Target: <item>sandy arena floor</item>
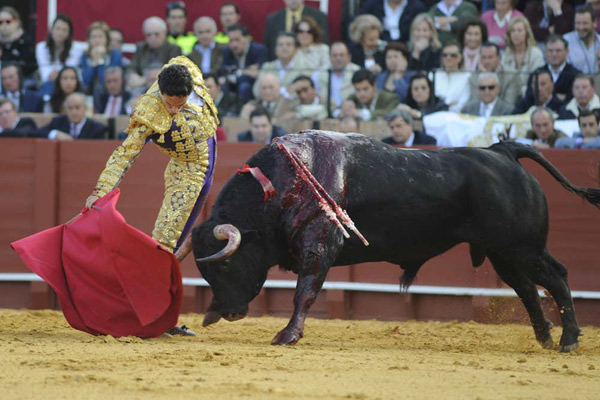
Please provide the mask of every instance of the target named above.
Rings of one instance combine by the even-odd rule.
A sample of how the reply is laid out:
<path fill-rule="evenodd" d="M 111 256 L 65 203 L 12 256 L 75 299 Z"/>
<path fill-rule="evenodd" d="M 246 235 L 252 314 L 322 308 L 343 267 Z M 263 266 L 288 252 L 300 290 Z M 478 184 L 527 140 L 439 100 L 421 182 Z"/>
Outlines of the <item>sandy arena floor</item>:
<path fill-rule="evenodd" d="M 294 347 L 277 347 L 269 345 L 271 339 L 288 321 L 280 318 L 251 318 L 233 323 L 221 322 L 208 329 L 201 328 L 202 315 L 184 314 L 180 321 L 197 330 L 198 336 L 194 338 L 153 339 L 94 337 L 70 328 L 60 313 L 52 311 L 24 311 L 0 310 L 0 399 L 364 399 L 545 399 L 600 399 L 600 328 L 585 327 L 579 350 L 573 355 L 544 350 L 534 341 L 532 328 L 522 325 L 485 325 L 470 323 L 347 321 L 308 319 L 304 339 Z M 555 327 L 552 334 L 557 343 L 561 329 Z"/>

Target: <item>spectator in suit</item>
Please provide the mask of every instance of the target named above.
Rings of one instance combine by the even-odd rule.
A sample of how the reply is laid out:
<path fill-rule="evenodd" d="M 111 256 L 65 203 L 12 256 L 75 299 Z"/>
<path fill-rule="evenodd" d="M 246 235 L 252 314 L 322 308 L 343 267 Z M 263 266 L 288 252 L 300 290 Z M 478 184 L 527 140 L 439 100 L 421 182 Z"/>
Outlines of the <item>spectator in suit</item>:
<path fill-rule="evenodd" d="M 459 43 L 463 49 L 463 70 L 473 72 L 477 71 L 480 58 L 480 51 L 482 43 L 487 42 L 488 38 L 487 26 L 479 20 L 467 20 L 458 31 Z"/>
<path fill-rule="evenodd" d="M 316 87 L 317 92 L 321 98 L 327 99 L 329 94 L 333 108 L 339 108 L 345 100 L 354 93 L 354 88 L 352 84 L 352 75 L 361 68 L 359 66 L 351 62 L 350 53 L 347 45 L 343 42 L 335 42 L 331 44 L 330 53 L 331 74 L 326 70 L 316 71 L 313 77 Z"/>
<path fill-rule="evenodd" d="M 572 87 L 575 77 L 582 73 L 576 67 L 567 61 L 569 52 L 568 43 L 564 38 L 558 35 L 550 35 L 546 43 L 545 53 L 547 64 L 535 71 L 539 71 L 544 69 L 550 72 L 554 86 L 554 94 L 559 100 L 568 102 L 572 97 Z M 529 84 L 527 95 L 531 95 L 531 84 Z M 533 78 L 531 75 L 529 81 Z"/>
<path fill-rule="evenodd" d="M 215 41 L 220 44 L 225 45 L 229 43 L 229 38 L 227 34 L 228 28 L 239 23 L 241 17 L 239 8 L 236 3 L 230 2 L 226 2 L 221 5 L 219 13 L 219 17 L 222 28 L 222 31 L 217 33 L 215 37 Z"/>
<path fill-rule="evenodd" d="M 269 59 L 275 58 L 275 47 L 277 34 L 282 31 L 293 31 L 294 25 L 300 21 L 303 16 L 309 16 L 313 18 L 322 29 L 324 43 L 329 43 L 329 26 L 327 16 L 318 9 L 304 5 L 304 0 L 283 0 L 285 7 L 278 11 L 272 13 L 267 16 L 265 29 L 262 43 L 266 45 L 268 49 Z"/>
<path fill-rule="evenodd" d="M 43 98 L 36 93 L 23 87 L 21 70 L 19 65 L 11 63 L 3 63 L 2 68 L 0 73 L 2 85 L 2 95 L 13 102 L 17 109 L 17 112 L 43 112 L 44 105 Z"/>
<path fill-rule="evenodd" d="M 128 79 L 128 86 L 132 88 L 142 87 L 145 83 L 144 74 L 144 70 L 148 65 L 156 63 L 162 65 L 166 64 L 172 58 L 181 54 L 181 49 L 176 45 L 169 43 L 166 38 L 167 32 L 167 25 L 161 18 L 154 16 L 146 19 L 143 24 L 143 29 L 145 41 L 138 43 L 136 51 L 129 66 Z"/>
<path fill-rule="evenodd" d="M 178 46 L 181 50 L 181 53 L 185 55 L 189 55 L 197 41 L 197 36 L 190 32 L 184 32 L 187 24 L 187 10 L 184 1 L 170 1 L 166 7 L 166 19 L 168 26 L 168 33 L 167 40 L 171 43 Z"/>
<path fill-rule="evenodd" d="M 272 74 L 264 74 L 259 81 L 259 93 L 258 98 L 243 105 L 240 114 L 240 118 L 249 118 L 250 113 L 255 109 L 261 107 L 265 109 L 269 112 L 270 117 L 275 125 L 282 125 L 292 109 L 292 101 L 281 95 L 281 86 L 278 77 Z"/>
<path fill-rule="evenodd" d="M 410 79 L 414 74 L 414 71 L 407 71 L 409 54 L 407 48 L 403 43 L 396 42 L 392 42 L 387 44 L 384 50 L 384 57 L 386 69 L 376 77 L 376 83 L 378 90 L 384 90 L 397 94 L 401 102 L 405 101 L 408 91 Z"/>
<path fill-rule="evenodd" d="M 430 8 L 428 12 L 434 20 L 435 24 L 437 28 L 440 40 L 443 44 L 457 40 L 457 33 L 463 20 L 474 19 L 478 18 L 478 12 L 476 7 L 471 2 L 463 0 L 442 0 Z"/>
<path fill-rule="evenodd" d="M 386 43 L 380 40 L 380 35 L 383 30 L 381 22 L 375 17 L 371 15 L 360 15 L 350 24 L 350 39 L 354 42 L 351 46 L 351 52 L 352 62 L 362 68 L 368 69 L 375 75 L 379 74 L 385 66 L 383 55 L 383 49 Z"/>
<path fill-rule="evenodd" d="M 552 33 L 562 35 L 573 30 L 573 20 L 574 22 L 573 6 L 563 0 L 536 0 L 532 1 L 528 1 L 523 13 L 530 23 L 534 34 L 535 40 L 539 42 L 545 42 L 548 36 Z"/>
<path fill-rule="evenodd" d="M 469 102 L 462 110 L 463 113 L 487 118 L 491 116 L 496 116 L 509 115 L 513 109 L 512 105 L 504 101 L 498 97 L 500 89 L 500 85 L 498 77 L 495 73 L 489 72 L 482 73 L 478 75 L 479 100 Z"/>
<path fill-rule="evenodd" d="M 526 139 L 531 140 L 531 145 L 538 148 L 549 148 L 554 147 L 555 142 L 560 138 L 567 137 L 566 134 L 561 131 L 554 128 L 554 117 L 551 110 L 544 107 L 538 107 L 531 113 L 531 121 L 532 129 L 526 133 Z"/>
<path fill-rule="evenodd" d="M 410 31 L 409 50 L 410 54 L 408 66 L 408 70 L 423 71 L 428 71 L 433 70 L 439 67 L 440 63 L 441 44 L 438 38 L 438 34 L 435 28 L 435 24 L 432 18 L 429 14 L 423 13 L 414 18 L 411 25 Z"/>
<path fill-rule="evenodd" d="M 219 75 L 226 76 L 226 80 L 235 90 L 238 94 L 242 103 L 246 103 L 253 97 L 252 90 L 255 81 L 259 73 L 260 68 L 267 59 L 267 49 L 264 45 L 252 41 L 248 33 L 247 27 L 243 25 L 233 25 L 228 28 L 229 44 L 223 51 L 223 60 Z"/>
<path fill-rule="evenodd" d="M 372 72 L 366 69 L 361 69 L 354 74 L 352 78 L 352 83 L 354 86 L 355 94 L 351 95 L 341 108 L 341 114 L 347 115 L 351 115 L 364 121 L 374 120 L 378 118 L 383 118 L 395 109 L 400 103 L 398 96 L 396 94 L 385 91 L 378 91 L 375 82 L 375 78 Z"/>
<path fill-rule="evenodd" d="M 559 110 L 559 115 L 558 119 L 576 119 L 579 114 L 582 110 L 591 110 L 600 109 L 600 99 L 595 91 L 594 82 L 592 77 L 584 75 L 578 75 L 573 82 L 573 98 Z"/>
<path fill-rule="evenodd" d="M 425 7 L 420 0 L 369 0 L 362 5 L 357 15 L 369 14 L 378 18 L 381 22 L 383 26 L 383 31 L 380 38 L 385 41 L 399 41 L 407 44 L 410 34 L 409 30 L 413 20 L 417 15 L 426 11 Z"/>
<path fill-rule="evenodd" d="M 519 16 L 523 16 L 522 13 L 514 8 L 514 0 L 494 0 L 493 2 L 494 8 L 483 12 L 481 16 L 481 21 L 486 25 L 488 32 L 488 40 L 493 43 L 497 44 L 499 48 L 504 49 L 505 45 L 504 36 L 505 38 L 507 26 L 509 21 Z"/>
<path fill-rule="evenodd" d="M 0 60 L 2 64 L 7 63 L 13 63 L 18 65 L 21 69 L 25 77 L 31 77 L 37 69 L 37 64 L 35 56 L 35 48 L 32 41 L 29 36 L 25 33 L 19 13 L 12 7 L 8 6 L 0 7 Z"/>
<path fill-rule="evenodd" d="M 572 137 L 563 137 L 556 140 L 554 147 L 557 148 L 569 148 L 573 149 L 577 148 L 586 149 L 600 149 L 600 137 L 598 137 L 599 125 L 599 116 L 597 111 L 582 110 L 577 118 L 580 131 Z"/>
<path fill-rule="evenodd" d="M 522 101 L 519 102 L 511 114 L 520 114 L 528 112 L 533 107 L 545 107 L 551 110 L 558 115 L 558 114 L 564 103 L 553 94 L 554 90 L 554 85 L 551 74 L 548 70 L 542 69 L 532 74 L 530 95 L 525 97 Z M 537 80 L 537 90 L 533 87 Z"/>
<path fill-rule="evenodd" d="M 277 137 L 283 136 L 287 134 L 282 128 L 272 124 L 270 115 L 268 111 L 259 107 L 252 111 L 249 117 L 250 125 L 250 130 L 242 132 L 238 135 L 238 142 L 255 142 L 267 144 L 272 140 Z"/>
<path fill-rule="evenodd" d="M 103 89 L 100 95 L 95 98 L 95 112 L 101 114 L 112 117 L 119 115 L 127 115 L 126 106 L 132 95 L 124 89 L 123 69 L 121 67 L 113 66 L 114 67 L 109 67 L 105 70 L 104 85 Z"/>
<path fill-rule="evenodd" d="M 329 46 L 321 42 L 322 33 L 321 29 L 312 17 L 304 16 L 294 28 L 294 32 L 298 41 L 299 45 L 297 52 L 296 58 L 302 61 L 309 68 L 316 70 L 320 68 L 327 68 L 330 66 L 329 57 Z"/>
<path fill-rule="evenodd" d="M 499 46 L 491 42 L 487 42 L 482 44 L 480 51 L 479 64 L 478 72 L 471 75 L 469 79 L 470 95 L 470 100 L 477 100 L 479 95 L 478 84 L 478 74 L 484 72 L 491 72 L 496 73 L 500 82 L 500 87 L 499 98 L 510 104 L 515 104 L 521 97 L 521 87 L 520 76 L 515 69 L 501 65 L 501 56 Z"/>
<path fill-rule="evenodd" d="M 536 69 L 544 65 L 544 59 L 542 51 L 538 48 L 532 33 L 530 24 L 526 18 L 522 17 L 517 17 L 509 21 L 507 28 L 506 47 L 502 62 L 504 66 L 513 68 L 521 74 L 522 88 L 522 95 L 526 84 L 525 77 Z"/>
<path fill-rule="evenodd" d="M 278 76 L 281 87 L 281 94 L 288 99 L 292 97 L 291 85 L 297 76 L 310 72 L 311 68 L 301 59 L 296 58 L 298 45 L 298 42 L 294 34 L 290 32 L 280 32 L 277 37 L 275 53 L 277 58 L 273 61 L 267 61 L 261 67 L 257 82 L 255 82 L 253 90 L 255 98 L 258 96 L 258 82 L 263 75 L 268 74 L 272 74 Z"/>
<path fill-rule="evenodd" d="M 105 139 L 109 129 L 104 125 L 86 117 L 85 94 L 76 92 L 69 95 L 65 101 L 65 105 L 66 115 L 61 115 L 56 117 L 46 126 L 37 131 L 36 136 L 59 140 L 90 139 Z"/>
<path fill-rule="evenodd" d="M 204 74 L 204 83 L 213 99 L 218 111 L 219 117 L 221 119 L 228 117 L 235 117 L 239 116 L 240 106 L 237 96 L 227 91 L 223 91 L 216 74 L 212 73 Z"/>
<path fill-rule="evenodd" d="M 598 69 L 595 57 L 600 46 L 600 35 L 595 31 L 596 21 L 596 15 L 590 6 L 588 5 L 576 9 L 575 14 L 575 30 L 567 33 L 563 36 L 568 43 L 569 51 L 567 61 L 577 67 L 583 74 L 592 74 L 598 72 Z"/>
<path fill-rule="evenodd" d="M 62 69 L 57 76 L 53 91 L 49 100 L 44 107 L 44 112 L 59 113 L 64 113 L 63 103 L 68 95 L 75 92 L 82 92 L 82 87 L 77 72 L 76 68 L 67 66 Z"/>
<path fill-rule="evenodd" d="M 4 98 L 0 98 L 0 138 L 7 137 L 27 137 L 33 135 L 37 128 L 35 122 L 30 118 L 23 118 L 19 117 L 15 104 L 11 101 Z"/>
<path fill-rule="evenodd" d="M 73 41 L 73 26 L 71 18 L 64 14 L 58 14 L 54 21 L 45 41 L 37 43 L 36 48 L 36 58 L 42 83 L 39 89 L 40 95 L 48 95 L 53 92 L 54 83 L 59 72 L 66 66 L 75 67 L 79 66 L 81 56 L 84 51 L 84 46 L 78 42 Z"/>
<path fill-rule="evenodd" d="M 215 42 L 214 38 L 217 31 L 217 26 L 215 20 L 209 17 L 199 17 L 194 24 L 194 32 L 198 40 L 189 56 L 189 57 L 201 70 L 204 75 L 212 72 L 216 73 L 221 67 L 224 46 Z"/>
<path fill-rule="evenodd" d="M 407 147 L 411 147 L 414 145 L 435 145 L 437 142 L 435 138 L 422 132 L 413 130 L 412 121 L 413 119 L 411 113 L 405 110 L 396 110 L 386 117 L 391 134 L 392 135 L 382 139 L 383 142 L 392 145 L 403 145 Z"/>
<path fill-rule="evenodd" d="M 109 28 L 107 24 L 103 22 L 95 22 L 89 25 L 87 32 L 88 48 L 85 53 L 81 56 L 80 63 L 80 67 L 82 74 L 82 83 L 86 90 L 86 94 L 93 95 L 99 92 L 104 85 L 104 72 L 107 67 L 112 66 L 122 66 L 122 53 L 118 50 L 114 49 L 110 49 L 110 41 Z"/>
<path fill-rule="evenodd" d="M 326 102 L 317 95 L 314 83 L 310 77 L 306 75 L 300 75 L 294 79 L 291 90 L 295 95 L 294 101 L 293 112 L 289 114 L 291 118 L 302 119 L 307 119 L 315 121 L 319 121 L 327 118 L 328 114 Z"/>

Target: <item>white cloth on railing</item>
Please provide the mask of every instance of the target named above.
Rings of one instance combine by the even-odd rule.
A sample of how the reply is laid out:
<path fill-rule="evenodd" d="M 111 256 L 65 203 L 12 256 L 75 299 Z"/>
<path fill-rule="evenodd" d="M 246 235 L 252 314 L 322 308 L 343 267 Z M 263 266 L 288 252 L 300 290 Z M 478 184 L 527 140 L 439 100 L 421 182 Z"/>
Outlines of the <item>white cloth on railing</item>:
<path fill-rule="evenodd" d="M 437 141 L 437 145 L 443 147 L 467 146 L 474 147 L 486 147 L 499 141 L 498 135 L 503 133 L 510 126 L 510 138 L 524 138 L 526 133 L 531 127 L 529 114 L 525 114 L 485 118 L 450 112 L 437 112 L 424 117 L 423 121 L 426 133 L 435 137 Z M 556 120 L 555 129 L 561 130 L 570 137 L 579 130 L 577 120 Z"/>

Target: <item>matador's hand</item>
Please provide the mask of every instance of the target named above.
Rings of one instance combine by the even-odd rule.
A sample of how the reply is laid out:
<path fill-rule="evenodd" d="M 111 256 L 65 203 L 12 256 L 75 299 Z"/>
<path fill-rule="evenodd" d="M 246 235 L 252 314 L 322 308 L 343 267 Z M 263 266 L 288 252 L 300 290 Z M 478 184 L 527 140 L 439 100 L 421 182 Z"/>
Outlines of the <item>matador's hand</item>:
<path fill-rule="evenodd" d="M 99 197 L 93 195 L 88 197 L 85 204 L 85 208 L 90 208 L 93 204 L 95 201 L 99 199 Z"/>

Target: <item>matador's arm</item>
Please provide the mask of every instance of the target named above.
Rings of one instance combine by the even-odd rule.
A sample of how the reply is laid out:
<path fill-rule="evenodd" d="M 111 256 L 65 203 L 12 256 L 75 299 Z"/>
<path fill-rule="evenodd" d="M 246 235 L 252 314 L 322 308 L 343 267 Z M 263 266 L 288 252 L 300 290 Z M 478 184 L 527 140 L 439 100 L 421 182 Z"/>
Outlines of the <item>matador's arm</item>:
<path fill-rule="evenodd" d="M 122 144 L 116 148 L 108 160 L 105 168 L 102 172 L 98 181 L 92 193 L 93 196 L 102 197 L 117 187 L 126 171 L 129 169 L 139 155 L 146 142 L 147 137 L 154 132 L 145 125 L 138 122 L 132 119 L 126 131 L 129 134 Z"/>

